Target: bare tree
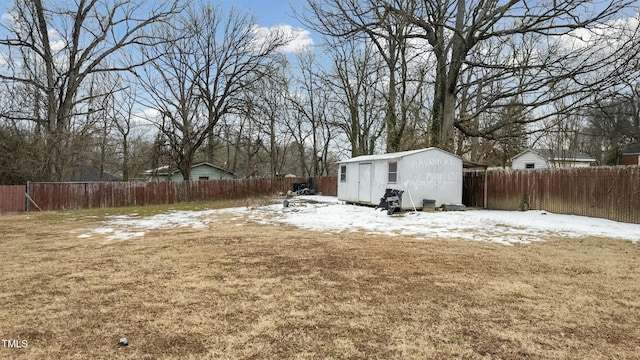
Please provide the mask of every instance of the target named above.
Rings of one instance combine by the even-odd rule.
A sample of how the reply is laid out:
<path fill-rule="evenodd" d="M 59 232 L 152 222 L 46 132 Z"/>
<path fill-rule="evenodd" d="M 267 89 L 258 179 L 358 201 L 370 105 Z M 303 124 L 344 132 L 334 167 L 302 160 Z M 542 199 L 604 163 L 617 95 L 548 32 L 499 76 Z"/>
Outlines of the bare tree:
<path fill-rule="evenodd" d="M 24 109 L 33 103 L 33 94 L 24 84 L 6 81 L 0 81 L 0 184 L 23 184 L 30 180 L 35 181 L 42 180 L 44 175 L 43 163 L 46 158 L 46 153 L 39 144 L 36 135 L 38 129 L 35 123 L 23 121 L 26 115 L 32 115 Z"/>
<path fill-rule="evenodd" d="M 431 108 L 431 144 L 452 150 L 455 128 L 467 136 L 491 136 L 499 125 L 494 123 L 487 130 L 468 121 L 491 108 L 508 106 L 516 98 L 529 114 L 531 109 L 540 108 L 571 95 L 575 109 L 593 93 L 611 86 L 613 81 L 633 63 L 628 61 L 637 43 L 633 36 L 620 37 L 615 41 L 605 41 L 605 34 L 619 32 L 618 23 L 612 22 L 634 4 L 629 0 L 614 0 L 603 2 L 580 0 L 556 2 L 551 6 L 543 2 L 483 0 L 402 0 L 384 1 L 362 0 L 308 0 L 312 15 L 307 17 L 307 22 L 326 35 L 340 38 L 374 33 L 380 39 L 390 24 L 405 24 L 406 31 L 390 31 L 399 39 L 419 39 L 428 43 L 435 63 L 433 97 Z M 459 112 L 461 88 L 475 85 L 493 83 L 497 91 L 483 97 L 483 105 L 468 113 Z M 532 40 L 537 41 L 535 49 L 525 58 L 518 58 L 520 48 Z M 481 79 L 482 69 L 492 69 L 488 73 L 489 79 Z M 529 119 L 534 122 L 552 114 L 546 114 Z M 463 77 L 463 72 L 477 72 L 473 77 Z M 525 78 L 524 82 L 512 81 L 519 76 Z M 484 57 L 489 49 L 493 52 Z"/>
<path fill-rule="evenodd" d="M 592 108 L 588 109 L 585 114 L 588 124 L 582 129 L 591 136 L 593 143 L 593 149 L 603 153 L 603 162 L 608 165 L 615 165 L 622 152 L 623 148 L 627 145 L 640 143 L 640 132 L 638 126 L 640 115 L 638 108 L 640 101 L 640 94 L 619 94 L 617 98 L 597 101 L 592 104 Z"/>
<path fill-rule="evenodd" d="M 413 109 L 409 106 L 419 94 L 419 89 L 425 77 L 414 75 L 423 73 L 412 68 L 411 64 L 417 57 L 421 57 L 423 50 L 415 51 L 414 44 L 409 41 L 415 25 L 411 24 L 406 17 L 391 11 L 389 7 L 382 2 L 374 0 L 351 0 L 347 1 L 331 0 L 308 0 L 310 14 L 300 14 L 300 18 L 326 37 L 332 48 L 344 45 L 349 47 L 349 41 L 360 40 L 362 46 L 370 45 L 377 50 L 377 54 L 385 65 L 384 82 L 386 88 L 381 94 L 385 100 L 384 127 L 386 134 L 386 152 L 403 150 L 403 140 Z M 411 2 L 400 1 L 406 10 L 410 11 Z"/>
<path fill-rule="evenodd" d="M 328 47 L 332 58 L 332 67 L 325 72 L 324 80 L 332 91 L 331 104 L 332 108 L 331 119 L 332 124 L 343 132 L 350 145 L 350 157 L 373 154 L 377 142 L 385 128 L 383 122 L 385 107 L 380 95 L 381 82 L 384 78 L 383 71 L 373 48 L 353 39 L 347 39 L 339 44 L 335 43 Z"/>
<path fill-rule="evenodd" d="M 132 154 L 132 142 L 136 142 L 136 137 L 140 137 L 139 132 L 134 131 L 141 126 L 140 110 L 139 106 L 141 97 L 143 92 L 140 86 L 130 78 L 125 77 L 120 74 L 116 74 L 105 79 L 104 84 L 110 84 L 110 91 L 106 92 L 103 102 L 104 114 L 105 121 L 111 128 L 114 143 L 113 150 L 118 154 L 119 164 L 118 168 L 124 181 L 129 181 L 133 173 L 131 164 Z M 141 139 L 137 139 L 137 143 L 141 143 Z"/>
<path fill-rule="evenodd" d="M 295 111 L 299 113 L 303 122 L 307 124 L 311 146 L 310 153 L 310 159 L 311 163 L 308 175 L 313 176 L 317 175 L 318 171 L 318 163 L 317 159 L 318 149 L 318 139 L 319 131 L 324 113 L 324 104 L 322 97 L 319 93 L 319 85 L 317 79 L 317 75 L 313 68 L 315 65 L 315 57 L 311 52 L 298 54 L 297 58 L 300 70 L 300 74 L 295 95 L 290 99 Z M 304 156 L 305 143 L 298 143 L 302 150 L 300 156 Z"/>
<path fill-rule="evenodd" d="M 254 19 L 250 16 L 234 9 L 224 12 L 207 5 L 191 8 L 171 25 L 156 28 L 156 36 L 170 40 L 162 46 L 146 49 L 145 56 L 150 62 L 140 77 L 151 95 L 147 105 L 157 110 L 160 115 L 156 120 L 158 127 L 168 141 L 176 165 L 186 181 L 190 179 L 191 167 L 196 152 L 207 142 L 213 145 L 216 125 L 227 115 L 241 112 L 243 105 L 243 91 L 265 74 L 274 57 L 278 56 L 277 49 L 290 41 L 282 34 L 257 32 Z"/>
<path fill-rule="evenodd" d="M 77 105 L 87 101 L 87 95 L 82 93 L 82 86 L 93 74 L 131 69 L 141 64 L 137 62 L 111 66 L 106 64 L 108 60 L 135 46 L 145 46 L 154 47 L 166 40 L 149 36 L 143 31 L 151 25 L 163 21 L 181 10 L 178 0 L 164 2 L 95 0 L 71 2 L 47 2 L 40 0 L 17 0 L 8 24 L 2 24 L 5 35 L 0 41 L 0 45 L 5 51 L 5 59 L 8 64 L 7 71 L 0 73 L 0 79 L 24 83 L 34 92 L 42 107 L 36 111 L 34 121 L 45 123 L 46 139 L 49 150 L 48 177 L 53 180 L 61 180 L 68 165 L 70 130 L 73 117 L 83 116 Z"/>
<path fill-rule="evenodd" d="M 287 99 L 292 103 L 288 107 L 288 111 L 289 115 L 286 118 L 286 126 L 293 140 L 292 144 L 290 145 L 294 150 L 297 156 L 297 168 L 299 168 L 302 176 L 308 175 L 309 177 L 312 173 L 312 165 L 310 165 L 310 161 L 312 162 L 314 156 L 312 152 L 310 155 L 306 145 L 310 140 L 311 132 L 306 118 L 303 112 L 299 111 L 299 104 L 295 104 L 301 100 L 299 99 L 295 99 L 293 94 Z"/>
<path fill-rule="evenodd" d="M 289 114 L 288 110 L 289 104 L 287 95 L 291 84 L 292 75 L 289 71 L 289 62 L 283 61 L 275 65 L 260 81 L 256 82 L 252 88 L 248 90 L 246 96 L 253 98 L 252 104 L 256 107 L 252 117 L 259 127 L 261 135 L 265 137 L 265 140 L 261 142 L 264 150 L 268 155 L 269 170 L 268 174 L 273 177 L 283 174 L 287 152 L 287 145 L 291 140 L 291 135 L 286 126 L 286 118 Z"/>
<path fill-rule="evenodd" d="M 604 4 L 586 0 L 556 2 L 552 8 L 541 2 L 532 4 L 521 0 L 501 1 L 443 1 L 424 0 L 410 12 L 391 4 L 392 11 L 402 14 L 423 31 L 415 36 L 428 40 L 436 57 L 435 91 L 433 109 L 433 135 L 437 143 L 445 147 L 450 143 L 454 127 L 467 135 L 480 136 L 491 134 L 495 129 L 469 129 L 464 124 L 465 120 L 456 116 L 456 106 L 461 85 L 461 75 L 467 66 L 470 70 L 487 68 L 496 70 L 491 73 L 491 81 L 500 83 L 499 91 L 485 98 L 485 105 L 478 110 L 484 111 L 493 107 L 509 106 L 514 98 L 520 101 L 520 105 L 528 109 L 544 106 L 569 96 L 573 99 L 572 103 L 577 105 L 595 91 L 610 86 L 620 68 L 616 56 L 624 57 L 625 51 L 620 47 L 605 49 L 611 57 L 600 58 L 592 55 L 603 47 L 591 41 L 587 47 L 570 43 L 576 37 L 575 31 L 588 29 L 614 27 L 613 23 L 607 23 L 633 4 L 629 1 L 609 1 Z M 500 61 L 482 62 L 482 57 L 473 55 L 487 50 L 486 43 L 508 45 L 507 55 Z M 523 57 L 521 50 L 529 41 L 540 39 L 537 48 Z M 504 46 L 493 46 L 495 54 L 505 53 Z M 511 41 L 519 36 L 522 41 Z M 526 81 L 512 81 L 519 78 Z M 555 92 L 559 86 L 564 89 Z M 474 62 L 471 58 L 481 61 Z"/>

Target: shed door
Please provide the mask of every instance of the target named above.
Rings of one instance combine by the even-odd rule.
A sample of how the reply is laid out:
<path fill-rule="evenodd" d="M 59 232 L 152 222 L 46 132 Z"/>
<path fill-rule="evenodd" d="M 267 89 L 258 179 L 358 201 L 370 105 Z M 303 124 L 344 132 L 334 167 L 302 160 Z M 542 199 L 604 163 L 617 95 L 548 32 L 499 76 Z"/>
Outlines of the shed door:
<path fill-rule="evenodd" d="M 371 169 L 372 163 L 360 163 L 359 166 L 358 196 L 358 202 L 371 203 L 371 181 L 372 173 Z"/>

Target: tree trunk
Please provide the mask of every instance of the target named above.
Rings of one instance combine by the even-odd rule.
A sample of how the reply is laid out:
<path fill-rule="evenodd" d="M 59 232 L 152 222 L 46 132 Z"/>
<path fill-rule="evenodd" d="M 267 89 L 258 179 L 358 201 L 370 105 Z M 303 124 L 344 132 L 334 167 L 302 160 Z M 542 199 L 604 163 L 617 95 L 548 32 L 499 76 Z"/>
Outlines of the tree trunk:
<path fill-rule="evenodd" d="M 350 133 L 351 153 L 351 157 L 356 157 L 364 154 L 361 153 L 363 147 L 362 140 L 360 133 L 359 119 L 358 106 L 357 104 L 349 103 L 350 127 Z"/>
<path fill-rule="evenodd" d="M 398 152 L 400 149 L 402 134 L 398 126 L 398 121 L 396 109 L 397 98 L 396 81 L 396 69 L 395 69 L 397 61 L 396 50 L 396 44 L 389 33 L 389 38 L 387 42 L 389 46 L 389 51 L 387 59 L 387 64 L 389 72 L 388 99 L 387 97 L 385 120 L 385 125 L 387 129 L 387 144 L 386 149 L 388 153 Z"/>
<path fill-rule="evenodd" d="M 273 115 L 271 117 L 269 125 L 270 137 L 270 152 L 271 172 L 271 176 L 274 177 L 278 174 L 278 156 L 276 142 L 276 136 L 275 131 L 276 133 L 275 123 L 276 121 Z"/>
<path fill-rule="evenodd" d="M 456 99 L 455 94 L 450 92 L 449 89 L 444 93 L 443 102 L 441 116 L 441 123 L 439 143 L 439 147 L 448 151 L 453 151 L 453 128 L 455 120 L 455 113 Z"/>
<path fill-rule="evenodd" d="M 183 177 L 183 181 L 190 181 L 191 179 L 191 168 L 192 164 L 191 157 L 187 156 L 186 156 L 180 161 L 179 165 L 179 169 Z"/>
<path fill-rule="evenodd" d="M 128 137 L 126 134 L 123 138 L 123 158 L 122 167 L 123 181 L 129 181 L 129 146 Z"/>

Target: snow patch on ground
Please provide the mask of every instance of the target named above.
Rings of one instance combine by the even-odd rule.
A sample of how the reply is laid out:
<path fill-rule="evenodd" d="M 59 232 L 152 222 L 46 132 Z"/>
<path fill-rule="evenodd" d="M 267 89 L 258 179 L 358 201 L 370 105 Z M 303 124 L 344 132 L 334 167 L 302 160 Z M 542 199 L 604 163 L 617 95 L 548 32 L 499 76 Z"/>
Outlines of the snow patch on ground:
<path fill-rule="evenodd" d="M 361 231 L 372 234 L 399 235 L 407 235 L 419 238 L 440 238 L 449 239 L 454 238 L 494 242 L 503 244 L 526 243 L 543 240 L 550 235 L 574 238 L 586 236 L 597 236 L 624 239 L 636 243 L 640 237 L 640 225 L 623 223 L 601 219 L 567 215 L 552 214 L 544 211 L 529 211 L 525 212 L 485 210 L 476 210 L 445 212 L 406 212 L 399 215 L 389 216 L 383 211 L 377 211 L 368 207 L 336 204 L 332 205 L 317 205 L 286 208 L 271 207 L 267 210 L 280 215 L 272 218 L 273 221 L 325 232 L 354 231 Z M 248 217 L 259 220 L 260 215 L 252 212 Z"/>
<path fill-rule="evenodd" d="M 206 210 L 204 211 L 174 211 L 164 214 L 160 214 L 147 217 L 140 217 L 136 214 L 111 216 L 106 221 L 102 222 L 100 227 L 87 230 L 88 232 L 78 235 L 79 238 L 89 238 L 95 235 L 108 235 L 105 239 L 105 243 L 115 240 L 125 240 L 137 237 L 143 237 L 147 231 L 159 229 L 167 229 L 185 227 L 196 229 L 206 228 L 208 223 L 212 221 L 211 216 L 218 211 L 212 210 Z"/>
<path fill-rule="evenodd" d="M 595 236 L 627 240 L 637 243 L 640 238 L 640 225 L 616 222 L 604 219 L 554 214 L 543 211 L 512 211 L 476 210 L 445 212 L 406 212 L 399 215 L 389 216 L 386 212 L 367 207 L 341 204 L 335 197 L 321 196 L 302 196 L 287 200 L 290 206 L 285 207 L 283 203 L 255 208 L 239 208 L 199 211 L 177 211 L 143 218 L 135 216 L 115 216 L 104 222 L 100 227 L 78 236 L 86 239 L 94 235 L 108 235 L 106 241 L 119 239 L 123 240 L 144 236 L 146 230 L 185 227 L 198 229 L 205 228 L 219 214 L 232 214 L 234 220 L 244 222 L 249 221 L 264 224 L 282 223 L 330 234 L 345 231 L 360 231 L 371 234 L 398 235 L 406 235 L 421 239 L 438 238 L 449 239 L 453 238 L 500 243 L 505 245 L 543 241 L 550 235 L 571 238 L 577 238 L 585 236 Z"/>

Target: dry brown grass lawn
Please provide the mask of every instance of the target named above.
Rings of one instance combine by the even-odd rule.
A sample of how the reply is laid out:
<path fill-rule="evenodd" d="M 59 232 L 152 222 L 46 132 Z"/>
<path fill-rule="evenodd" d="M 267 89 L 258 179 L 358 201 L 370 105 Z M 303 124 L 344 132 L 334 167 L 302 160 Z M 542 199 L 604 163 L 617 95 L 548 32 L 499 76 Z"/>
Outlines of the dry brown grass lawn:
<path fill-rule="evenodd" d="M 0 271 L 0 338 L 29 341 L 27 349 L 0 348 L 0 359 L 331 359 L 335 358 L 374 359 L 640 359 L 640 246 L 625 241 L 591 238 L 577 240 L 557 238 L 529 245 L 507 246 L 458 240 L 440 241 L 346 233 L 331 235 L 283 226 L 244 224 L 220 214 L 207 230 L 182 229 L 149 232 L 144 237 L 106 243 L 98 236 L 87 239 L 77 238 L 77 230 L 95 226 L 96 218 L 82 218 L 82 213 L 47 213 L 0 216 Z M 122 349 L 116 345 L 120 337 L 128 337 L 130 345 Z"/>

